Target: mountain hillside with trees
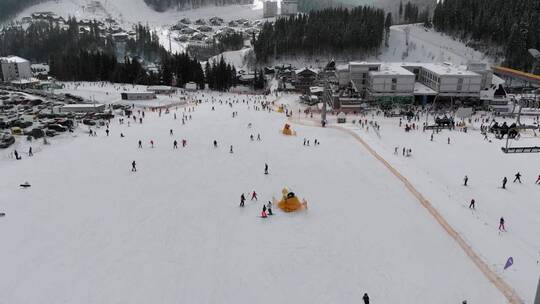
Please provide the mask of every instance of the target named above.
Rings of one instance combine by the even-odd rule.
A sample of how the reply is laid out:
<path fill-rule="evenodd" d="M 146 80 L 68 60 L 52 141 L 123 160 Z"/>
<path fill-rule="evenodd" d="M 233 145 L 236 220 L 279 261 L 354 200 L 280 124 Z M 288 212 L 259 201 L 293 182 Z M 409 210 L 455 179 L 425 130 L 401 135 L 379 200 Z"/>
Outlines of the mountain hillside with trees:
<path fill-rule="evenodd" d="M 178 10 L 187 9 L 197 8 L 210 5 L 221 6 L 235 4 L 249 4 L 253 3 L 253 0 L 144 0 L 146 4 L 153 8 L 154 10 L 162 12 L 173 8 Z M 217 11 L 215 15 L 218 15 Z"/>
<path fill-rule="evenodd" d="M 504 65 L 529 72 L 533 63 L 533 59 L 527 50 L 531 48 L 540 49 L 540 1 L 536 0 L 446 0 L 438 3 L 435 9 L 433 17 L 433 23 L 436 30 L 449 34 L 465 41 L 471 41 L 488 53 L 501 49 L 502 54 L 505 58 Z"/>
<path fill-rule="evenodd" d="M 256 57 L 259 62 L 265 62 L 273 56 L 290 55 L 304 55 L 311 56 L 316 55 L 339 54 L 346 52 L 358 52 L 367 53 L 377 51 L 384 39 L 385 25 L 385 16 L 384 11 L 371 7 L 357 7 L 353 9 L 331 8 L 290 17 L 277 19 L 275 23 L 265 23 L 259 35 L 253 38 L 253 44 Z"/>

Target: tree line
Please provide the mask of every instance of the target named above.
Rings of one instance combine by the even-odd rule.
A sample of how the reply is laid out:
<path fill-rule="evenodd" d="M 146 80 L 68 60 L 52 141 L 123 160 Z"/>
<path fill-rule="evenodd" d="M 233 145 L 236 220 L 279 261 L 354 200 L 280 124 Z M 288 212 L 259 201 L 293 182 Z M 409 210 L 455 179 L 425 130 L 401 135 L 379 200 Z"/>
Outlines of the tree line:
<path fill-rule="evenodd" d="M 210 5 L 221 6 L 233 4 L 249 4 L 253 3 L 253 0 L 144 0 L 146 4 L 152 8 L 157 11 L 165 11 L 172 8 L 179 9 L 188 9 L 201 7 Z"/>
<path fill-rule="evenodd" d="M 501 47 L 505 57 L 504 65 L 522 70 L 529 71 L 533 64 L 533 57 L 528 53 L 528 49 L 533 48 L 540 49 L 540 1 L 536 0 L 446 0 L 438 3 L 435 9 L 433 17 L 433 24 L 436 30 L 455 36 L 467 41 L 479 41 L 488 53 L 497 46 Z"/>
<path fill-rule="evenodd" d="M 339 54 L 345 51 L 370 52 L 377 50 L 383 41 L 385 26 L 385 15 L 383 10 L 370 7 L 364 7 L 360 6 L 352 9 L 338 8 L 329 8 L 304 14 L 278 19 L 273 24 L 268 22 L 264 24 L 258 36 L 254 36 L 252 42 L 258 62 L 266 62 L 274 55 L 312 55 Z"/>
<path fill-rule="evenodd" d="M 134 25 L 135 37 L 122 42 L 126 51 L 124 57 L 119 57 L 117 48 L 119 44 L 109 35 L 105 35 L 100 30 L 96 22 L 88 26 L 87 30 L 81 31 L 78 22 L 75 18 L 71 18 L 66 21 L 66 27 L 61 27 L 57 24 L 52 22 L 35 22 L 25 29 L 16 25 L 0 29 L 0 56 L 15 55 L 26 58 L 34 62 L 44 62 L 50 65 L 50 75 L 61 81 L 104 81 L 151 85 L 157 84 L 174 85 L 180 87 L 184 86 L 186 82 L 196 82 L 201 89 L 207 83 L 217 90 L 226 90 L 236 83 L 236 70 L 228 64 L 219 63 L 212 69 L 210 74 L 205 74 L 199 61 L 185 53 L 179 53 L 171 54 L 159 44 L 159 37 L 145 25 Z M 149 71 L 143 66 L 146 62 L 157 63 L 158 69 Z"/>

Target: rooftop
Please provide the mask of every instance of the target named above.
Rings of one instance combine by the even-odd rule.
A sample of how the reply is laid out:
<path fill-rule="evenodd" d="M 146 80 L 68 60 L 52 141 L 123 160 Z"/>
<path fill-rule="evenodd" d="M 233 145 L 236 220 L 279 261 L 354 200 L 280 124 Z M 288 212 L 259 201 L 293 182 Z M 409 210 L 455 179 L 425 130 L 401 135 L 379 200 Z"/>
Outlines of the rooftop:
<path fill-rule="evenodd" d="M 3 61 L 13 63 L 22 63 L 29 62 L 29 61 L 23 58 L 16 56 L 9 56 L 5 57 L 0 57 L 0 61 Z"/>
<path fill-rule="evenodd" d="M 384 63 L 383 65 L 382 63 L 379 71 L 370 71 L 369 74 L 375 76 L 387 75 L 402 76 L 415 76 L 415 74 L 406 69 L 401 66 L 401 64 L 391 63 Z"/>

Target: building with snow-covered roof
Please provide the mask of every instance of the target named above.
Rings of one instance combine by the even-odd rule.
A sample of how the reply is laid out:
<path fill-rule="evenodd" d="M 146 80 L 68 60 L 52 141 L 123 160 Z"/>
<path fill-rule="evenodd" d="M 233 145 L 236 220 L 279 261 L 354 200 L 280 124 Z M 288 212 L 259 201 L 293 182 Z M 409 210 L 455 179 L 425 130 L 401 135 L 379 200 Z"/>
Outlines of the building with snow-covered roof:
<path fill-rule="evenodd" d="M 263 4 L 263 18 L 269 18 L 276 17 L 278 14 L 278 5 L 277 1 L 264 1 Z"/>
<path fill-rule="evenodd" d="M 282 0 L 281 5 L 281 15 L 296 15 L 298 12 L 298 1 L 296 0 Z"/>
<path fill-rule="evenodd" d="M 30 79 L 32 76 L 31 66 L 29 61 L 20 57 L 16 56 L 10 56 L 6 57 L 0 57 L 0 82 L 8 82 L 26 79 Z"/>
<path fill-rule="evenodd" d="M 358 92 L 365 90 L 367 88 L 368 80 L 368 76 L 369 72 L 374 71 L 379 71 L 381 63 L 355 62 L 349 62 L 349 74 L 350 74 L 349 78 L 354 90 Z"/>
<path fill-rule="evenodd" d="M 381 70 L 368 72 L 367 85 L 367 90 L 370 96 L 412 96 L 414 91 L 415 81 L 415 74 L 397 64 L 382 64 L 379 69 Z"/>
<path fill-rule="evenodd" d="M 176 88 L 175 87 L 160 85 L 156 85 L 158 86 L 149 86 L 147 87 L 147 91 L 152 92 L 156 94 L 172 94 L 176 92 Z"/>
<path fill-rule="evenodd" d="M 465 97 L 479 97 L 482 83 L 482 76 L 474 72 L 466 70 L 461 70 L 456 67 L 446 63 L 422 63 L 418 79 L 421 83 L 438 92 L 438 96 Z"/>

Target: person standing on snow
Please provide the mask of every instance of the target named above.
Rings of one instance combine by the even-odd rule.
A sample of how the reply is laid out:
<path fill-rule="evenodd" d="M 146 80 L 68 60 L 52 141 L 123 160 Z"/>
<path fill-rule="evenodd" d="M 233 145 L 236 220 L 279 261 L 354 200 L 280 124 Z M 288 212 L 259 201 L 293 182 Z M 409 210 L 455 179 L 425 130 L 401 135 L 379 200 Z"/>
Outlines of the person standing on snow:
<path fill-rule="evenodd" d="M 522 183 L 520 178 L 521 176 L 521 175 L 518 171 L 515 175 L 515 178 L 513 182 L 516 183 L 514 182 L 519 181 L 519 183 Z"/>
<path fill-rule="evenodd" d="M 187 144 L 187 140 L 183 139 L 182 142 L 182 146 L 185 148 Z"/>
<path fill-rule="evenodd" d="M 142 146 L 142 142 L 140 139 L 138 142 L 138 148 L 144 148 Z"/>
<path fill-rule="evenodd" d="M 150 140 L 151 148 L 154 148 L 154 141 L 152 140 Z"/>
<path fill-rule="evenodd" d="M 245 199 L 245 198 L 244 194 L 241 194 L 240 201 L 240 207 L 244 207 Z"/>
<path fill-rule="evenodd" d="M 171 128 L 170 130 L 170 136 L 174 135 L 173 134 L 173 130 Z"/>
<path fill-rule="evenodd" d="M 506 189 L 506 185 L 507 181 L 508 181 L 506 177 L 504 177 L 502 181 L 502 189 Z"/>
<path fill-rule="evenodd" d="M 213 143 L 214 147 L 217 148 L 218 144 L 216 140 L 214 140 Z"/>
<path fill-rule="evenodd" d="M 266 207 L 266 205 L 263 205 L 263 208 L 261 213 L 261 217 L 263 218 L 267 218 Z"/>
<path fill-rule="evenodd" d="M 177 140 L 174 140 L 173 145 L 173 149 L 178 149 L 178 144 Z"/>
<path fill-rule="evenodd" d="M 540 175 L 539 175 L 536 182 L 534 183 L 536 184 L 540 184 Z"/>
<path fill-rule="evenodd" d="M 268 214 L 271 215 L 273 215 L 272 210 L 272 204 L 270 200 L 267 205 Z"/>
<path fill-rule="evenodd" d="M 265 165 L 264 174 L 266 175 L 270 174 L 268 172 L 268 164 L 265 163 Z"/>
<path fill-rule="evenodd" d="M 471 209 L 475 210 L 475 201 L 476 200 L 472 199 L 469 206 L 469 209 Z"/>
<path fill-rule="evenodd" d="M 364 303 L 365 304 L 369 304 L 369 297 L 367 293 L 365 293 L 362 299 L 363 299 Z"/>
<path fill-rule="evenodd" d="M 33 156 L 33 154 L 32 147 L 29 147 L 28 155 L 29 157 Z"/>
<path fill-rule="evenodd" d="M 503 217 L 500 218 L 499 231 L 502 231 L 506 232 L 505 225 L 505 221 Z"/>
<path fill-rule="evenodd" d="M 132 172 L 136 172 L 137 171 L 136 167 L 136 163 L 134 160 L 132 163 Z"/>
<path fill-rule="evenodd" d="M 261 139 L 260 132 L 257 136 L 257 141 L 261 141 Z"/>
<path fill-rule="evenodd" d="M 232 155 L 233 151 L 233 147 L 231 144 L 230 148 L 230 152 Z"/>
<path fill-rule="evenodd" d="M 464 186 L 467 186 L 468 182 L 468 177 L 469 176 L 465 175 L 464 180 Z"/>
<path fill-rule="evenodd" d="M 257 194 L 254 190 L 252 194 L 251 200 L 256 200 L 257 201 L 258 200 L 257 195 Z"/>

